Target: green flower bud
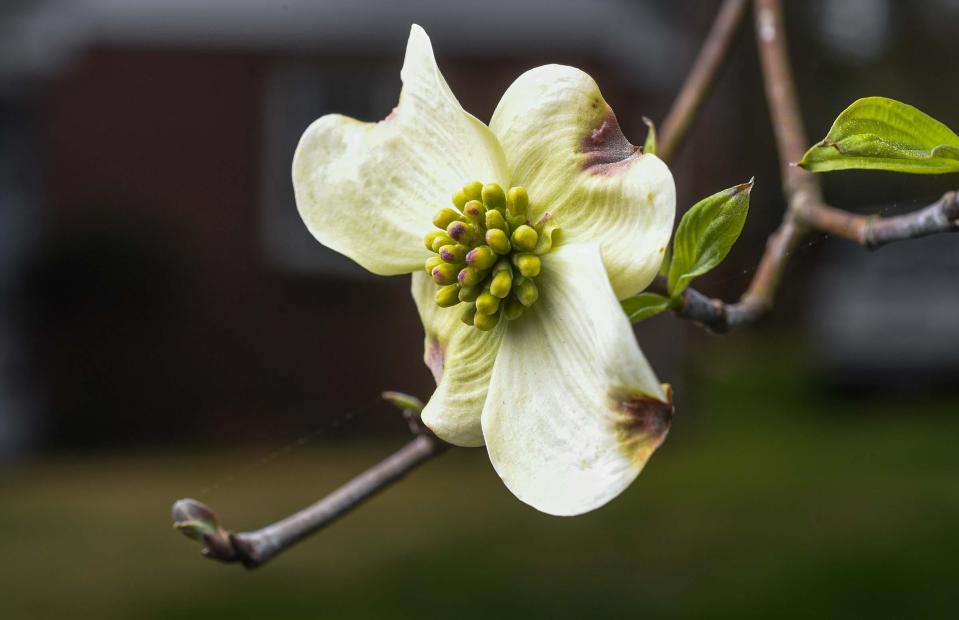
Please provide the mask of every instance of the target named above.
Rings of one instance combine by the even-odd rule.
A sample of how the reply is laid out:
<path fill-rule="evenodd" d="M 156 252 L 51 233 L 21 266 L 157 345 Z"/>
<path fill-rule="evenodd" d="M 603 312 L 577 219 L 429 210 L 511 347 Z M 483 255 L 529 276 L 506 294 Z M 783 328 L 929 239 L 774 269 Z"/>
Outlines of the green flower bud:
<path fill-rule="evenodd" d="M 490 247 L 485 245 L 474 248 L 466 254 L 466 260 L 467 264 L 474 267 L 479 270 L 488 270 L 494 265 L 497 259 L 496 255 Z"/>
<path fill-rule="evenodd" d="M 515 186 L 510 189 L 507 198 L 507 206 L 511 215 L 516 216 L 526 216 L 528 211 L 529 201 L 528 195 L 526 189 L 521 186 Z"/>
<path fill-rule="evenodd" d="M 476 300 L 476 307 L 478 312 L 480 313 L 489 315 L 494 314 L 498 311 L 501 299 L 493 295 L 489 292 L 482 292 Z"/>
<path fill-rule="evenodd" d="M 476 308 L 474 304 L 468 304 L 466 308 L 461 316 L 461 321 L 465 324 L 470 326 L 474 326 L 474 318 L 476 314 Z"/>
<path fill-rule="evenodd" d="M 463 187 L 463 192 L 468 198 L 468 200 L 482 200 L 482 194 L 483 184 L 479 181 L 475 181 Z"/>
<path fill-rule="evenodd" d="M 512 258 L 514 264 L 523 276 L 529 278 L 535 277 L 539 275 L 541 268 L 541 261 L 539 257 L 532 254 L 525 253 L 521 254 L 514 254 Z"/>
<path fill-rule="evenodd" d="M 456 208 L 461 211 L 469 199 L 469 198 L 463 189 L 453 194 L 452 198 L 452 202 Z"/>
<path fill-rule="evenodd" d="M 535 249 L 538 238 L 537 232 L 530 226 L 523 224 L 516 228 L 513 232 L 511 238 L 512 245 L 516 250 L 524 252 L 530 252 Z"/>
<path fill-rule="evenodd" d="M 508 216 L 507 221 L 511 230 L 514 230 L 520 226 L 527 224 L 526 215 L 519 215 L 517 216 Z"/>
<path fill-rule="evenodd" d="M 459 303 L 458 293 L 460 288 L 458 284 L 450 284 L 438 289 L 435 294 L 435 302 L 441 307 L 449 307 Z"/>
<path fill-rule="evenodd" d="M 445 262 L 455 264 L 462 264 L 469 249 L 459 244 L 448 244 L 443 246 L 439 250 L 440 258 Z"/>
<path fill-rule="evenodd" d="M 523 306 L 528 307 L 535 303 L 538 298 L 538 289 L 532 279 L 526 279 L 513 290 L 516 298 Z"/>
<path fill-rule="evenodd" d="M 463 220 L 463 216 L 458 212 L 453 209 L 445 207 L 436 213 L 433 219 L 433 223 L 435 227 L 445 230 L 451 222 Z"/>
<path fill-rule="evenodd" d="M 443 262 L 435 267 L 431 270 L 431 275 L 433 279 L 437 284 L 444 285 L 452 284 L 457 281 L 457 267 L 451 264 Z"/>
<path fill-rule="evenodd" d="M 462 302 L 467 306 L 460 320 L 481 330 L 492 330 L 503 316 L 508 320 L 515 320 L 537 301 L 539 294 L 534 278 L 540 274 L 542 267 L 540 255 L 547 253 L 558 244 L 560 231 L 549 212 L 545 210 L 534 225 L 529 219 L 530 205 L 526 188 L 515 186 L 505 193 L 503 187 L 495 183 L 484 185 L 477 181 L 465 186 L 451 197 L 458 210 L 448 207 L 438 210 L 433 220 L 434 225 L 444 230 L 430 232 L 424 238 L 424 245 L 437 254 L 425 261 L 425 269 L 439 286 L 435 293 L 435 302 L 442 307 L 450 307 Z"/>
<path fill-rule="evenodd" d="M 440 237 L 445 237 L 446 235 L 445 231 L 431 231 L 424 236 L 424 244 L 427 249 L 432 251 L 434 241 Z"/>
<path fill-rule="evenodd" d="M 486 229 L 497 229 L 505 231 L 507 230 L 507 223 L 502 213 L 497 210 L 487 210 L 485 217 Z"/>
<path fill-rule="evenodd" d="M 499 320 L 499 313 L 491 314 L 485 314 L 478 311 L 474 316 L 474 326 L 479 329 L 485 331 L 491 330 L 495 327 Z"/>
<path fill-rule="evenodd" d="M 460 285 L 464 287 L 475 287 L 479 285 L 485 277 L 485 273 L 478 270 L 472 266 L 467 266 L 459 271 L 457 278 Z"/>
<path fill-rule="evenodd" d="M 460 221 L 451 223 L 447 229 L 448 236 L 457 242 L 467 247 L 472 247 L 476 242 L 478 235 L 478 229 L 472 224 Z"/>
<path fill-rule="evenodd" d="M 485 215 L 486 209 L 482 202 L 475 200 L 469 200 L 464 207 L 464 214 L 473 221 L 480 221 L 481 219 L 485 220 Z"/>
<path fill-rule="evenodd" d="M 525 307 L 520 301 L 515 298 L 510 298 L 504 302 L 503 311 L 503 315 L 506 319 L 511 321 L 517 319 L 523 314 Z"/>
<path fill-rule="evenodd" d="M 461 286 L 458 293 L 459 300 L 463 302 L 474 302 L 482 292 L 481 287 L 477 286 L 467 287 Z"/>
<path fill-rule="evenodd" d="M 500 299 L 504 299 L 509 295 L 512 284 L 512 272 L 508 269 L 501 270 L 493 276 L 489 290 L 492 295 Z"/>
<path fill-rule="evenodd" d="M 486 231 L 485 239 L 487 244 L 496 254 L 505 255 L 510 252 L 511 246 L 505 232 L 502 230 L 494 228 Z"/>
<path fill-rule="evenodd" d="M 489 183 L 482 188 L 482 199 L 487 209 L 494 210 L 492 209 L 500 210 L 505 208 L 506 204 L 506 196 L 502 187 L 495 183 Z"/>
<path fill-rule="evenodd" d="M 438 253 L 440 248 L 445 245 L 453 243 L 453 240 L 446 234 L 441 232 L 440 235 L 435 237 L 431 248 L 433 251 Z"/>

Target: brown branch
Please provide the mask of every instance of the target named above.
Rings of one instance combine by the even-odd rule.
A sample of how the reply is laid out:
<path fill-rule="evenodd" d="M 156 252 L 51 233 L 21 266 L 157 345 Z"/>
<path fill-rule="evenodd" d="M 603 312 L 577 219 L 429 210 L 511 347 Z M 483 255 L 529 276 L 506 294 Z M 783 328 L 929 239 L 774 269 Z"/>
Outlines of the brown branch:
<path fill-rule="evenodd" d="M 912 213 L 888 218 L 860 216 L 824 205 L 803 217 L 813 229 L 846 238 L 868 249 L 874 249 L 891 242 L 914 239 L 934 234 L 959 231 L 959 193 L 951 191 L 932 204 Z M 771 307 L 771 298 L 743 296 L 739 302 L 728 304 L 690 288 L 685 291 L 681 307 L 674 313 L 679 317 L 693 321 L 716 333 L 723 333 L 757 322 Z M 792 248 L 785 247 L 783 239 L 788 239 L 794 246 L 802 238 L 794 233 L 782 233 L 782 227 L 770 239 L 766 255 L 771 257 L 765 263 L 780 270 Z M 787 220 L 782 226 L 792 226 L 791 221 Z M 768 286 L 767 291 L 773 292 L 776 287 Z M 772 275 L 767 277 L 763 282 L 771 282 Z"/>
<path fill-rule="evenodd" d="M 884 218 L 854 214 L 826 205 L 817 205 L 802 216 L 814 229 L 847 239 L 869 249 L 874 249 L 893 242 L 907 240 L 945 232 L 956 232 L 959 228 L 959 197 L 954 190 L 946 193 L 935 202 L 914 212 L 894 217 Z"/>
<path fill-rule="evenodd" d="M 252 532 L 233 533 L 222 527 L 213 511 L 197 500 L 183 499 L 176 502 L 173 507 L 174 525 L 188 536 L 202 542 L 205 546 L 202 552 L 204 556 L 225 562 L 238 562 L 249 568 L 258 567 L 288 548 L 347 514 L 381 490 L 396 482 L 417 467 L 445 451 L 448 445 L 417 424 L 418 436 L 398 451 L 346 483 L 319 501 L 279 521 Z"/>
<path fill-rule="evenodd" d="M 673 159 L 684 140 L 691 124 L 704 102 L 715 81 L 718 71 L 728 56 L 733 42 L 743 20 L 749 0 L 724 0 L 699 53 L 682 87 L 661 127 L 657 155 L 666 162 Z"/>
<path fill-rule="evenodd" d="M 719 333 L 754 323 L 770 310 L 789 257 L 809 231 L 819 231 L 852 241 L 870 249 L 892 242 L 959 230 L 959 201 L 955 192 L 948 192 L 935 203 L 917 212 L 890 218 L 854 214 L 823 203 L 818 177 L 793 164 L 803 157 L 808 141 L 805 134 L 786 44 L 781 0 L 755 0 L 755 26 L 765 89 L 775 135 L 787 208 L 780 226 L 770 237 L 756 272 L 747 290 L 737 303 L 728 304 L 691 289 L 685 291 L 682 305 L 676 311 L 677 316 L 691 320 Z"/>

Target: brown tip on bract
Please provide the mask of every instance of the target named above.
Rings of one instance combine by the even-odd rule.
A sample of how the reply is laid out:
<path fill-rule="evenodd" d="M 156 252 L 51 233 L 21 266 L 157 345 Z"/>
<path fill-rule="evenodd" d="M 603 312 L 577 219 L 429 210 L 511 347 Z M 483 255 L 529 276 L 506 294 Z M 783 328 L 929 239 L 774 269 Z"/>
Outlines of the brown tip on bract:
<path fill-rule="evenodd" d="M 661 386 L 664 392 L 666 399 L 666 403 L 673 406 L 673 389 L 671 385 L 672 384 L 664 383 Z"/>
<path fill-rule="evenodd" d="M 583 161 L 583 169 L 590 174 L 603 175 L 611 175 L 626 169 L 630 163 L 638 157 L 640 147 L 631 144 L 625 137 L 622 132 L 617 119 L 612 109 L 608 109 L 598 125 L 589 131 L 584 137 L 579 148 L 586 156 Z"/>
<path fill-rule="evenodd" d="M 664 387 L 666 402 L 640 392 L 612 391 L 609 396 L 611 408 L 618 413 L 617 426 L 620 436 L 621 446 L 629 456 L 641 462 L 645 462 L 664 440 L 670 428 L 674 410 L 672 403 L 672 389 L 667 383 Z"/>

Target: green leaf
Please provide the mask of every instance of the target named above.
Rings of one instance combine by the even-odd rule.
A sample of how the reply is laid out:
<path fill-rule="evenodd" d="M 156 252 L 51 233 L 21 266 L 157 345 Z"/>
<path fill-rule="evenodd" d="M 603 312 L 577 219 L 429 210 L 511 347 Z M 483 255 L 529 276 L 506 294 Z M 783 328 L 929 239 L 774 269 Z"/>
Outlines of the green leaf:
<path fill-rule="evenodd" d="M 646 117 L 642 117 L 644 124 L 646 124 L 649 130 L 643 147 L 643 153 L 656 155 L 657 150 L 657 139 L 655 125 L 652 120 Z"/>
<path fill-rule="evenodd" d="M 697 203 L 684 214 L 677 229 L 673 246 L 673 256 L 668 275 L 668 290 L 672 299 L 677 299 L 693 279 L 710 271 L 722 262 L 741 233 L 748 210 L 750 193 L 753 185 L 751 181 L 730 188 L 706 198 Z"/>
<path fill-rule="evenodd" d="M 671 301 L 668 297 L 654 293 L 644 292 L 621 301 L 621 305 L 624 311 L 632 323 L 637 323 L 656 315 L 669 308 Z"/>
<path fill-rule="evenodd" d="M 857 100 L 839 115 L 825 138 L 807 151 L 799 165 L 809 171 L 818 172 L 848 169 L 869 169 L 918 174 L 936 174 L 959 172 L 959 137 L 950 128 L 912 106 L 884 97 L 870 97 Z"/>
<path fill-rule="evenodd" d="M 396 391 L 385 391 L 380 394 L 382 398 L 391 404 L 404 411 L 411 411 L 417 413 L 421 412 L 424 407 L 424 403 L 414 396 Z"/>
<path fill-rule="evenodd" d="M 667 245 L 664 252 L 664 256 L 660 268 L 659 275 L 663 277 L 667 277 L 669 272 L 670 267 L 672 260 L 672 254 L 673 252 L 672 245 Z"/>

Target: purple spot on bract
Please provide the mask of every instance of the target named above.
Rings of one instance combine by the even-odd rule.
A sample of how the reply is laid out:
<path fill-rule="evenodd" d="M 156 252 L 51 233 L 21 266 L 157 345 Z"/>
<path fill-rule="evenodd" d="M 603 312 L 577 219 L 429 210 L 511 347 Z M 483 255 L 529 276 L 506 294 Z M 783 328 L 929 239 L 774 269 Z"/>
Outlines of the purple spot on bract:
<path fill-rule="evenodd" d="M 384 118 L 382 122 L 385 122 L 394 120 L 398 115 L 398 108 L 394 107 L 388 115 Z"/>
<path fill-rule="evenodd" d="M 430 370 L 437 385 L 442 378 L 445 364 L 445 349 L 436 337 L 431 335 L 428 339 L 424 354 L 424 361 Z"/>

